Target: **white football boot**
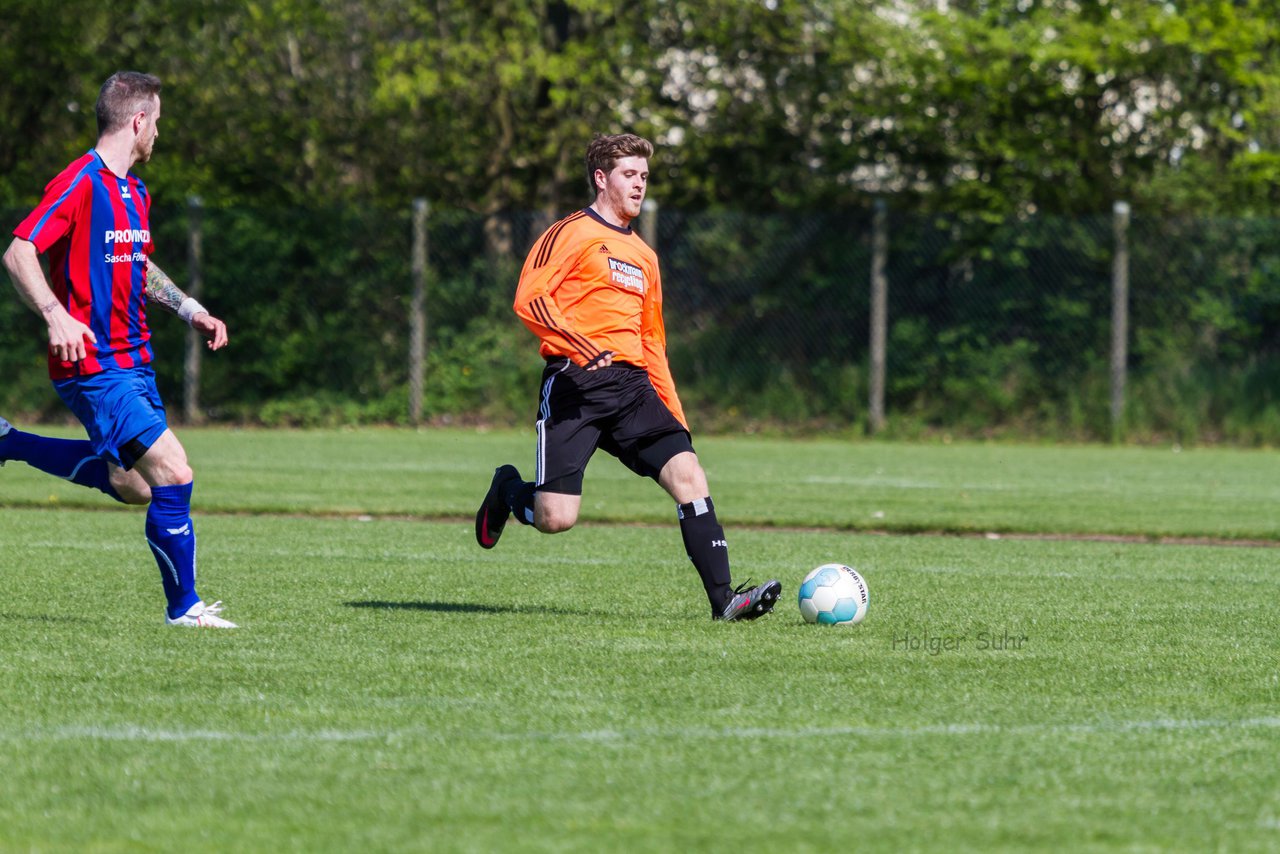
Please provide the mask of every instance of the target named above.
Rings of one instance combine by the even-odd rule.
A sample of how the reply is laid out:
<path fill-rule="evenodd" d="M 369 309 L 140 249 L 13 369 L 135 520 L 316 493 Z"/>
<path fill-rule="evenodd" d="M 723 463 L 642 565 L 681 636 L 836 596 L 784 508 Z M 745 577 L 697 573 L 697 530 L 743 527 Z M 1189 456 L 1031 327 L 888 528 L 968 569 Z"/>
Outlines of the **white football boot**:
<path fill-rule="evenodd" d="M 168 626 L 184 626 L 218 628 L 238 628 L 237 624 L 231 622 L 219 616 L 222 609 L 222 602 L 218 601 L 209 606 L 199 600 L 184 614 L 176 618 L 165 617 Z"/>

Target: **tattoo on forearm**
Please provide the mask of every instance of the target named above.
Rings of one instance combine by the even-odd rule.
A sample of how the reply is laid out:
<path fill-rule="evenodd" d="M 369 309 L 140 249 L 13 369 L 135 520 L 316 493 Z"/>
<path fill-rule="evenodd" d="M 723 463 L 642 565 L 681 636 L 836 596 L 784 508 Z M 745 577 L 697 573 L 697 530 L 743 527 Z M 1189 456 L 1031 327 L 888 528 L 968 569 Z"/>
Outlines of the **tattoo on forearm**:
<path fill-rule="evenodd" d="M 148 262 L 145 288 L 148 298 L 160 304 L 175 314 L 187 296 L 160 268 L 152 263 Z"/>
<path fill-rule="evenodd" d="M 58 307 L 61 304 L 55 299 L 43 305 L 38 306 L 38 311 L 45 316 Z"/>

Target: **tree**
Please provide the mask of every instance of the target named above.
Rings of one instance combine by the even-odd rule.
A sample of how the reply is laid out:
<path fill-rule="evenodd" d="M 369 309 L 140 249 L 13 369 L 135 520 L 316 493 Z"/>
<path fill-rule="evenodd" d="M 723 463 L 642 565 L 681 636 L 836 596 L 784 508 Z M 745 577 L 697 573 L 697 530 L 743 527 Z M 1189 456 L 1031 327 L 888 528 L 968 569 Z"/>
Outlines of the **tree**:
<path fill-rule="evenodd" d="M 30 200 L 44 178 L 93 138 L 89 109 L 102 78 L 123 66 L 153 71 L 166 81 L 165 155 L 145 168 L 161 197 L 196 192 L 210 199 L 302 204 L 356 200 L 400 207 L 419 194 L 444 206 L 491 212 L 507 209 L 561 211 L 587 197 L 578 160 L 592 132 L 630 129 L 655 138 L 653 196 L 676 206 L 772 209 L 863 205 L 872 194 L 894 196 L 896 206 L 969 213 L 992 219 L 1033 211 L 1100 212 L 1121 196 L 1153 209 L 1272 212 L 1280 166 L 1280 24 L 1262 0 L 1150 3 L 1145 0 L 895 0 L 637 0 L 624 6 L 597 0 L 419 0 L 410 4 L 361 0 L 140 0 L 123 8 L 68 0 L 54 17 L 25 0 L 0 0 L 9 25 L 0 35 L 0 61 L 9 81 L 0 97 L 6 132 L 0 135 L 0 198 Z"/>

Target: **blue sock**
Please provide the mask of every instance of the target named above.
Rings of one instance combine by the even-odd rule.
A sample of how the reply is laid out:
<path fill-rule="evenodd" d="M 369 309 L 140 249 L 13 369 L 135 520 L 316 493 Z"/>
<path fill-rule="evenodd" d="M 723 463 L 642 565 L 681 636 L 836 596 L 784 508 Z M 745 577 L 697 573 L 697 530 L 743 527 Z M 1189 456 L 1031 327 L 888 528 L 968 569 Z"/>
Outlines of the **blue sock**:
<path fill-rule="evenodd" d="M 100 490 L 118 501 L 124 501 L 110 484 L 108 463 L 97 455 L 88 440 L 71 440 L 46 437 L 13 429 L 0 442 L 0 460 L 17 460 L 57 477 L 84 486 Z"/>
<path fill-rule="evenodd" d="M 147 540 L 159 566 L 170 618 L 175 618 L 183 614 L 199 600 L 195 587 L 196 565 L 196 539 L 190 513 L 190 508 L 193 483 L 182 485 L 152 487 L 150 504 L 145 527 Z"/>

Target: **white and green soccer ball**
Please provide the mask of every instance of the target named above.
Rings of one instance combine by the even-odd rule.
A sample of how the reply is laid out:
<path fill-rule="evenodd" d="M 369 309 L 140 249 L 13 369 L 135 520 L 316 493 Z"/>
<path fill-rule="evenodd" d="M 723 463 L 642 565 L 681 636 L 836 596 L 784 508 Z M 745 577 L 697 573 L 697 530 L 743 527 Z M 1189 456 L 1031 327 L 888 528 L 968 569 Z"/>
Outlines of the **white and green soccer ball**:
<path fill-rule="evenodd" d="M 806 622 L 831 625 L 853 625 L 862 621 L 866 615 L 869 601 L 868 587 L 861 575 L 851 567 L 836 563 L 828 563 L 813 569 L 805 578 L 799 587 L 798 602 L 800 611 Z"/>

